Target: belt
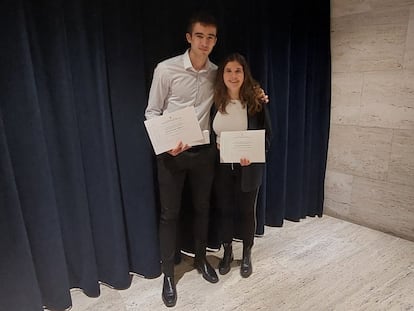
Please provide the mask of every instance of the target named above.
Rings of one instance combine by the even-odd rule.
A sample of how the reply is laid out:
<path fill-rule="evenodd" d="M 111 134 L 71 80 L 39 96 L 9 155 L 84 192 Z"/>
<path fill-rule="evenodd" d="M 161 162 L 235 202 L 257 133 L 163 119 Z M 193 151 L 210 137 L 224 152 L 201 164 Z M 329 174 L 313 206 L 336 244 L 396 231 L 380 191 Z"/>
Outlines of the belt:
<path fill-rule="evenodd" d="M 211 147 L 211 144 L 205 144 L 201 145 L 193 146 L 186 151 L 190 152 L 198 152 L 198 151 L 207 149 Z"/>

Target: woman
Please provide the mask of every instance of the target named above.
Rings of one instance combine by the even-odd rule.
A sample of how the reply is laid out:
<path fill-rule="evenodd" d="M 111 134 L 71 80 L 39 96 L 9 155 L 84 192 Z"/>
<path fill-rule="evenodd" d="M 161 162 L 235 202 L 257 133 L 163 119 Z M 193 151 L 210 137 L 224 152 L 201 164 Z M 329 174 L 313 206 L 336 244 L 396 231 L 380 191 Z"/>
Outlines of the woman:
<path fill-rule="evenodd" d="M 218 161 L 214 186 L 216 203 L 220 213 L 220 236 L 224 249 L 224 255 L 219 264 L 219 273 L 223 275 L 230 271 L 230 265 L 233 259 L 232 242 L 234 235 L 234 216 L 237 211 L 240 216 L 240 233 L 243 244 L 243 256 L 240 271 L 242 277 L 247 278 L 252 274 L 251 251 L 253 245 L 255 230 L 255 205 L 257 193 L 263 177 L 264 163 L 252 163 L 246 158 L 242 158 L 239 163 L 222 163 Z M 228 56 L 219 67 L 217 73 L 214 98 L 215 104 L 215 110 L 213 114 L 213 129 L 216 136 L 217 149 L 220 149 L 220 134 L 224 131 L 241 131 L 251 129 L 266 129 L 266 151 L 270 146 L 271 128 L 267 104 L 263 105 L 258 98 L 256 90 L 261 88 L 253 78 L 246 60 L 242 55 L 236 53 Z"/>

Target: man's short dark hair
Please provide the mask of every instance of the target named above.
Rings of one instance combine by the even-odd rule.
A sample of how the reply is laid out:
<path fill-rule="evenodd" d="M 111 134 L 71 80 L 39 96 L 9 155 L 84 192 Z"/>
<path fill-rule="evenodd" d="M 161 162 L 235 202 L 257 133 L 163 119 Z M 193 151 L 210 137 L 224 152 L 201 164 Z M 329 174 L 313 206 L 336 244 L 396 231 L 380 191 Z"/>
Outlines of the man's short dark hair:
<path fill-rule="evenodd" d="M 204 11 L 198 11 L 192 15 L 189 21 L 187 28 L 187 32 L 191 34 L 194 26 L 194 24 L 199 23 L 203 25 L 211 26 L 215 26 L 217 30 L 218 26 L 216 19 L 213 15 L 208 12 Z"/>

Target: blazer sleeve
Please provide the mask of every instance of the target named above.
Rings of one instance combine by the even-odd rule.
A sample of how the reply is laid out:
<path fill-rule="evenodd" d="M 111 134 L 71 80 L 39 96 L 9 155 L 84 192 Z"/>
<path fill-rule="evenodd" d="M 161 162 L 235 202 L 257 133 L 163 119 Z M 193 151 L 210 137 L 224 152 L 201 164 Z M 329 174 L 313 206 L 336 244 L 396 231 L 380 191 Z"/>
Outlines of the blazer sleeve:
<path fill-rule="evenodd" d="M 217 112 L 217 107 L 216 109 L 214 102 L 210 110 L 210 144 L 214 144 L 215 146 L 216 140 L 216 135 L 213 129 L 213 122 Z"/>
<path fill-rule="evenodd" d="M 241 187 L 242 191 L 246 192 L 255 190 L 261 185 L 263 178 L 265 163 L 253 163 L 248 166 L 242 167 Z M 249 118 L 249 129 L 265 129 L 265 152 L 269 151 L 271 142 L 273 135 L 271 122 L 269 108 L 268 110 L 268 105 L 264 105 L 262 112 L 261 112 L 254 116 Z"/>

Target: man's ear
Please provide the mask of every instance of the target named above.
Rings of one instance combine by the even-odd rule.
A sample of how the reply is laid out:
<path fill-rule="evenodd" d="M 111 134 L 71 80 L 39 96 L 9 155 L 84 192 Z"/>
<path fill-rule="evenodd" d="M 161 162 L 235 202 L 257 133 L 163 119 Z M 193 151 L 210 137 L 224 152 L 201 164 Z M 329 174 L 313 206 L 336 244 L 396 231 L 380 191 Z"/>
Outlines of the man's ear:
<path fill-rule="evenodd" d="M 186 38 L 187 42 L 191 44 L 191 38 L 192 40 L 191 34 L 187 32 L 186 34 Z"/>

